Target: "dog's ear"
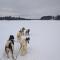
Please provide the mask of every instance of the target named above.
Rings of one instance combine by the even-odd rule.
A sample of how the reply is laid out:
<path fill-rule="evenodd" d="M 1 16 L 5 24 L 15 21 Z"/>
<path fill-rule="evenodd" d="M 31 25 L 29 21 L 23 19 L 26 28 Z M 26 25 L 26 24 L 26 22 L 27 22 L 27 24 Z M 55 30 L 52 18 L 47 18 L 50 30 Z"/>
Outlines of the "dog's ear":
<path fill-rule="evenodd" d="M 22 30 L 23 32 L 25 29 L 25 27 L 23 27 Z"/>

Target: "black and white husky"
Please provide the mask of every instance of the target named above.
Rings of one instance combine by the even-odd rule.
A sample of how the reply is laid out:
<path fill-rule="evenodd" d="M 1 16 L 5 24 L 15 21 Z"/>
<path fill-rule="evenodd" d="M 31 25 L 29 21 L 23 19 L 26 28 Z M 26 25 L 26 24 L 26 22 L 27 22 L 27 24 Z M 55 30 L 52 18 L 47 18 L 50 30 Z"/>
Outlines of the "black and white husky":
<path fill-rule="evenodd" d="M 14 47 L 14 36 L 12 35 L 11 34 L 5 45 L 5 51 L 7 55 L 8 59 L 10 57 L 9 54 L 10 53 L 12 58 L 14 59 L 13 53 Z"/>

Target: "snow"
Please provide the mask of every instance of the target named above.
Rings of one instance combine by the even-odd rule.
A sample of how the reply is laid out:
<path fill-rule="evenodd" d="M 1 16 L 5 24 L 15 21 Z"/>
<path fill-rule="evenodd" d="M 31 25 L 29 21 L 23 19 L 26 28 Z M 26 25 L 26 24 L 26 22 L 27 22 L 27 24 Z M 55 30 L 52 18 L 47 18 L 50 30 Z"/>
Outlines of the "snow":
<path fill-rule="evenodd" d="M 17 55 L 17 59 L 15 60 L 60 60 L 60 21 L 52 21 L 54 20 L 49 21 L 45 20 L 47 21 L 40 21 L 34 20 L 36 21 L 0 21 L 0 60 L 8 60 L 5 53 L 4 48 L 5 43 L 6 41 L 9 37 L 9 35 L 13 34 L 15 38 L 16 41 L 17 41 L 16 34 L 19 29 L 23 27 L 30 28 L 30 43 L 28 47 L 28 53 L 24 56 L 20 56 L 19 48 L 19 44 L 20 43 L 16 42 L 15 41 L 14 54 L 15 58 Z"/>

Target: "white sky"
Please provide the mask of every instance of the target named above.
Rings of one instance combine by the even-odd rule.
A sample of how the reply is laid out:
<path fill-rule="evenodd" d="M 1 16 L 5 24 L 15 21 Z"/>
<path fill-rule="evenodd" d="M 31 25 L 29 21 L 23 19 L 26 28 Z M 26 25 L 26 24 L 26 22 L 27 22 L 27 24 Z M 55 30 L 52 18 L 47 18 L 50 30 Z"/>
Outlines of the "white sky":
<path fill-rule="evenodd" d="M 14 16 L 18 16 L 30 18 L 40 18 L 40 16 L 45 15 L 55 15 L 60 14 L 60 0 L 0 0 L 0 16 L 4 16 L 8 15 L 9 17 L 9 15 Z"/>

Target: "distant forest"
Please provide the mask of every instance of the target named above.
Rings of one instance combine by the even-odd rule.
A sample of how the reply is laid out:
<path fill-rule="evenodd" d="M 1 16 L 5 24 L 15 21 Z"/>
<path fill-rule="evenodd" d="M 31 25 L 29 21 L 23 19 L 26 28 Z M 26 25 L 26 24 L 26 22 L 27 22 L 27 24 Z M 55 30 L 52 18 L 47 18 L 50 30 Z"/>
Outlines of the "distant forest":
<path fill-rule="evenodd" d="M 44 16 L 39 19 L 41 20 L 60 20 L 60 15 L 56 15 L 58 16 Z"/>
<path fill-rule="evenodd" d="M 29 19 L 18 17 L 6 16 L 4 17 L 0 17 L 0 20 L 31 20 Z"/>
<path fill-rule="evenodd" d="M 56 15 L 58 16 L 43 16 L 39 19 L 31 19 L 18 17 L 14 17 L 10 16 L 0 17 L 0 20 L 60 20 L 60 15 Z"/>

